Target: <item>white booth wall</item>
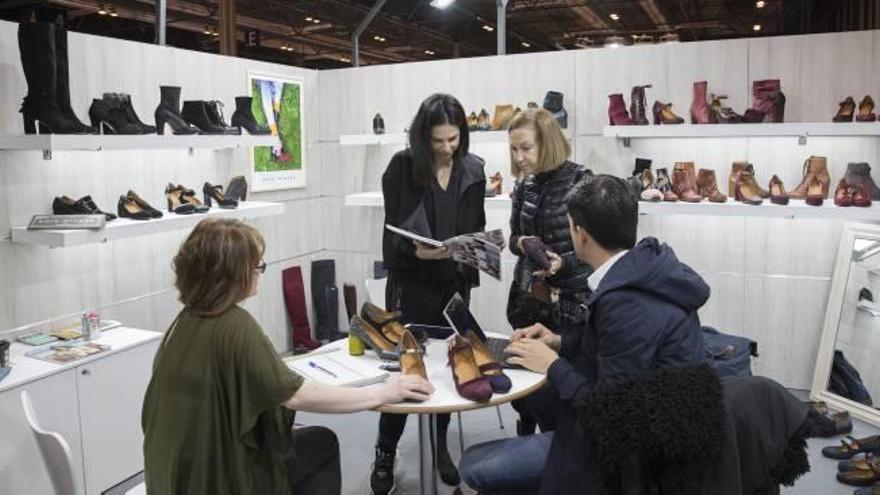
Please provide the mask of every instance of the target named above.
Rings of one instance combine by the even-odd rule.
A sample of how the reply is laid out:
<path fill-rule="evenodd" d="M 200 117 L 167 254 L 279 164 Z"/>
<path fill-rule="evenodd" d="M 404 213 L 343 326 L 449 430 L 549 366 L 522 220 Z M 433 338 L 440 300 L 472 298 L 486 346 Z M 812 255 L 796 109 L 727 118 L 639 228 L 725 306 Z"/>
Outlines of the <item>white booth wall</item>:
<path fill-rule="evenodd" d="M 794 138 L 634 140 L 628 149 L 615 139 L 601 137 L 609 92 L 623 92 L 628 102 L 631 85 L 651 83 L 647 98 L 673 102 L 677 111 L 686 117 L 692 81 L 707 79 L 712 92 L 729 94 L 728 103 L 740 112 L 751 104 L 751 80 L 779 77 L 787 97 L 786 121 L 825 122 L 836 112 L 836 102 L 847 95 L 880 94 L 879 31 L 515 55 L 380 66 L 320 72 L 74 33 L 70 35 L 71 95 L 75 112 L 85 119 L 91 99 L 106 91 L 130 93 L 140 118 L 150 123 L 159 98 L 158 85 L 182 85 L 182 99 L 217 99 L 226 103 L 230 115 L 234 96 L 246 94 L 248 70 L 304 79 L 307 188 L 251 194 L 255 200 L 284 202 L 285 214 L 253 220 L 266 238 L 268 267 L 259 295 L 246 303 L 279 351 L 289 348 L 289 325 L 281 291 L 280 270 L 301 264 L 307 288 L 311 260 L 329 258 L 337 261 L 337 284 L 354 283 L 363 301 L 363 281 L 371 275 L 373 261 L 381 258 L 382 208 L 344 206 L 345 195 L 379 189 L 381 175 L 395 146 L 341 146 L 339 135 L 369 133 L 373 114 L 381 112 L 389 132 L 402 132 L 426 95 L 439 91 L 455 94 L 469 112 L 507 102 L 524 108 L 529 100 L 540 103 L 547 90 L 563 91 L 574 143 L 574 159 L 598 172 L 627 175 L 636 155 L 654 159 L 655 167 L 671 167 L 674 161 L 692 161 L 715 170 L 724 190 L 731 161 L 751 160 L 764 184 L 774 172 L 793 188 L 799 181 L 803 160 L 811 154 L 828 156 L 833 180 L 841 176 L 848 161 L 878 162 L 877 138 L 810 138 L 804 147 Z M 840 221 L 697 216 L 641 216 L 640 235 L 654 235 L 673 246 L 681 259 L 698 271 L 712 287 L 712 296 L 700 315 L 705 324 L 758 340 L 761 353 L 755 371 L 797 388 L 809 387 L 840 229 Z M 0 242 L 0 337 L 21 327 L 95 308 L 133 327 L 164 330 L 179 309 L 169 263 L 187 231 L 178 231 L 100 244 L 57 249 Z M 114 212 L 117 198 L 131 187 L 158 208 L 164 206 L 164 185 L 171 180 L 199 190 L 203 181 L 225 184 L 232 175 L 245 174 L 249 165 L 247 151 L 132 150 L 89 152 L 56 152 L 51 160 L 44 160 L 40 151 L 0 151 L 0 233 L 27 222 L 32 214 L 49 212 L 53 196 L 91 194 L 103 209 Z M 15 24 L 0 21 L 0 133 L 22 133 L 18 109 L 26 87 L 19 60 Z M 501 283 L 482 276 L 482 286 L 473 293 L 476 316 L 491 330 L 508 330 L 504 313 L 513 260 L 508 253 Z M 506 191 L 511 188 L 505 143 L 474 144 L 471 150 L 487 159 L 487 172 L 504 171 Z M 506 227 L 509 209 L 488 209 L 490 226 Z M 841 71 L 842 61 L 854 59 L 860 60 Z M 346 323 L 340 299 L 340 326 Z"/>

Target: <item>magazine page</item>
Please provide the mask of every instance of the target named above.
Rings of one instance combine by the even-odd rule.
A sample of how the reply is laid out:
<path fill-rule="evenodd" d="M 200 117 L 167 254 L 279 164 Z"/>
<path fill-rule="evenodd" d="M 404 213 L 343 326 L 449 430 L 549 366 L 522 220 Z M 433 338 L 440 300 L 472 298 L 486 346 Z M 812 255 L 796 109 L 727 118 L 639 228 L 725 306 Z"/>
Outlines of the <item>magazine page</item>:
<path fill-rule="evenodd" d="M 445 241 L 444 244 L 452 250 L 452 258 L 456 261 L 478 269 L 501 281 L 501 252 L 505 245 L 502 229 L 496 229 L 491 231 L 461 235 Z"/>
<path fill-rule="evenodd" d="M 385 228 L 394 233 L 421 243 L 436 247 L 442 247 L 445 243 L 429 238 L 420 235 L 394 226 L 386 223 Z"/>

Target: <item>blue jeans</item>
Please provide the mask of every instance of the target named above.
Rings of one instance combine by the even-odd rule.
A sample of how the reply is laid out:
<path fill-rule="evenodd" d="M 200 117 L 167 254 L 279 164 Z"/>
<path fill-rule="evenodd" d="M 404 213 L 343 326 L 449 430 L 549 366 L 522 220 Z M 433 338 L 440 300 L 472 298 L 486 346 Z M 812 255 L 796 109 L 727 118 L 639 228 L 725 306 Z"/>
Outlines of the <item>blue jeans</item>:
<path fill-rule="evenodd" d="M 508 495 L 533 494 L 537 492 L 553 438 L 553 431 L 539 434 L 492 441 L 472 446 L 466 450 L 459 464 L 460 476 L 472 489 L 476 490 L 482 495 Z"/>

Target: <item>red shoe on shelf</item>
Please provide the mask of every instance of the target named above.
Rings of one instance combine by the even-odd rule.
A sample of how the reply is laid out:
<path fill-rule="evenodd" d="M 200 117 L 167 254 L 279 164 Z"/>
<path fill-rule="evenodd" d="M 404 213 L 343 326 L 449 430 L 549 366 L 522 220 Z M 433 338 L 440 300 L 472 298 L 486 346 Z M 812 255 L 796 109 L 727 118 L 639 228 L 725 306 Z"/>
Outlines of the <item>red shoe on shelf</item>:
<path fill-rule="evenodd" d="M 626 109 L 626 105 L 622 94 L 617 93 L 609 95 L 609 105 L 608 112 L 610 125 L 614 126 L 623 125 L 633 125 L 633 121 L 630 117 Z"/>

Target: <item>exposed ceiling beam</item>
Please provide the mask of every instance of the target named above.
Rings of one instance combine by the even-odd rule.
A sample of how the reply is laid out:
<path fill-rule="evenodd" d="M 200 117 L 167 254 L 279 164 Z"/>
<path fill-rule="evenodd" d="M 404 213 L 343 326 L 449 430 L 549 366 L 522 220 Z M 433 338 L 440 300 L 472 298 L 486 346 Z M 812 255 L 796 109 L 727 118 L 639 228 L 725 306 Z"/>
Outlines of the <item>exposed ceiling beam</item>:
<path fill-rule="evenodd" d="M 656 26 L 660 29 L 664 29 L 668 30 L 670 27 L 667 20 L 657 4 L 655 0 L 640 0 L 639 4 L 654 24 Z"/>

